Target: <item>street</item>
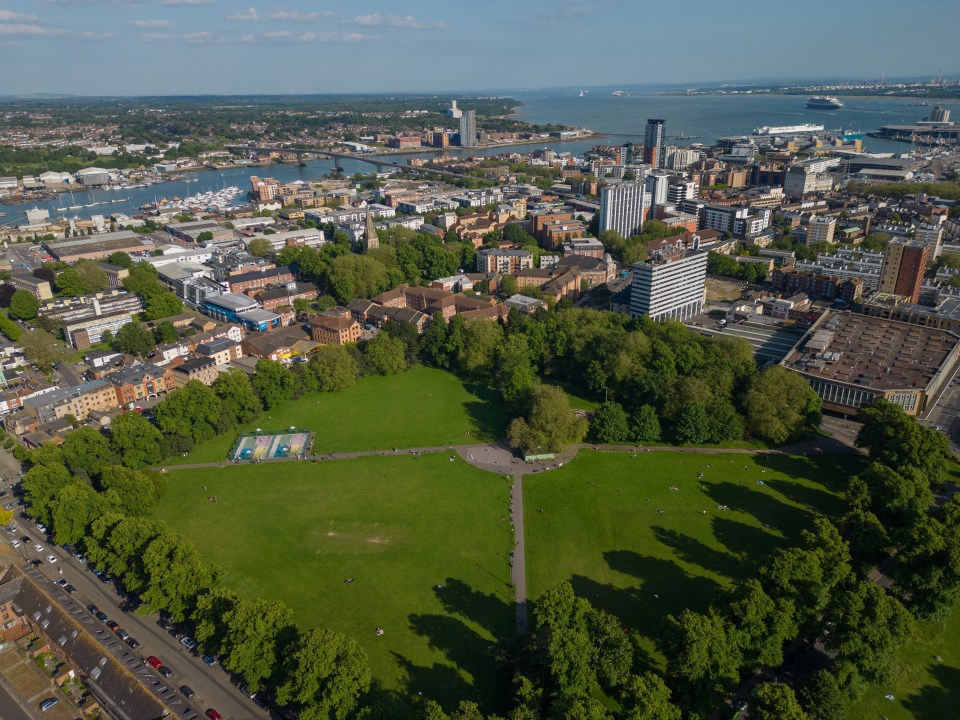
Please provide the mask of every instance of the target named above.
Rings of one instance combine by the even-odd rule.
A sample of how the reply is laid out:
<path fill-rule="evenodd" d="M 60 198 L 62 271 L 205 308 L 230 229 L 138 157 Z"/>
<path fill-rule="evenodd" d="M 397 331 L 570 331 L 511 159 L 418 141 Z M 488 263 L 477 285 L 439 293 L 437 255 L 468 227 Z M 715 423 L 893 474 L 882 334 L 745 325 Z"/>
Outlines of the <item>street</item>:
<path fill-rule="evenodd" d="M 16 533 L 5 533 L 4 543 L 25 534 L 32 538 L 17 549 L 25 562 L 52 554 L 59 560 L 54 565 L 45 561 L 37 568 L 30 566 L 25 572 L 39 582 L 49 584 L 48 592 L 90 630 L 91 634 L 142 679 L 144 684 L 187 720 L 202 717 L 206 708 L 214 708 L 227 720 L 249 720 L 269 718 L 269 714 L 243 695 L 230 681 L 226 672 L 218 665 L 211 668 L 204 664 L 198 655 L 189 651 L 175 638 L 157 625 L 157 616 L 141 616 L 119 610 L 120 598 L 115 591 L 113 584 L 100 582 L 87 564 L 81 564 L 63 549 L 50 543 L 46 536 L 39 532 L 32 521 L 18 516 Z M 138 640 L 142 646 L 135 651 L 122 642 L 86 609 L 89 604 L 94 604 Z M 143 658 L 155 655 L 174 672 L 166 679 L 143 663 Z M 72 596 L 53 582 L 61 577 L 78 589 Z M 189 685 L 197 694 L 190 702 L 179 693 L 180 685 Z M 42 554 L 33 550 L 34 542 L 44 546 Z"/>

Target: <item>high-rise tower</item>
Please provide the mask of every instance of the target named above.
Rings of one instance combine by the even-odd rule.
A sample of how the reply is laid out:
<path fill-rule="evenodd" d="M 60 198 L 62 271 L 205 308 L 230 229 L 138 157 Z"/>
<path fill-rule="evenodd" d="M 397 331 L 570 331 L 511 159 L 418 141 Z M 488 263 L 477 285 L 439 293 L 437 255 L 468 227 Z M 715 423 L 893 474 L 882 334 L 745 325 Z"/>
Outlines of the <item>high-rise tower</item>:
<path fill-rule="evenodd" d="M 662 168 L 665 164 L 664 150 L 665 132 L 665 120 L 661 119 L 648 119 L 647 121 L 644 139 L 644 162 L 655 168 Z"/>

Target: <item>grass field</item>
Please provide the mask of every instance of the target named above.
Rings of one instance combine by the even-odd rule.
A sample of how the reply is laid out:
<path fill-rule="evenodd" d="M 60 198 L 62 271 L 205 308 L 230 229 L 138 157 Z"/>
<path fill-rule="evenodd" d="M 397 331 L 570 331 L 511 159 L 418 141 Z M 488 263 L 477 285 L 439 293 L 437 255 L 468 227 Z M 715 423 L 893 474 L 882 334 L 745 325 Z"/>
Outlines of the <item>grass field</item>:
<path fill-rule="evenodd" d="M 311 393 L 276 410 L 265 412 L 253 422 L 225 435 L 198 446 L 187 457 L 170 459 L 166 464 L 185 464 L 225 460 L 238 435 L 260 427 L 267 431 L 281 431 L 293 426 L 299 430 L 306 429 L 315 432 L 314 451 L 318 454 L 374 450 L 378 449 L 423 447 L 481 442 L 503 437 L 507 420 L 494 390 L 480 386 L 468 385 L 451 373 L 419 365 L 399 375 L 363 377 L 349 390 L 336 393 Z"/>
<path fill-rule="evenodd" d="M 615 615 L 636 632 L 646 665 L 654 669 L 662 664 L 651 642 L 661 619 L 686 607 L 703 612 L 720 591 L 756 574 L 758 564 L 775 548 L 794 543 L 816 513 L 837 514 L 843 503 L 838 491 L 859 460 L 851 457 L 803 457 L 657 452 L 631 454 L 583 451 L 562 469 L 524 478 L 525 531 L 528 592 L 533 599 L 563 580 L 569 580 L 578 594 Z"/>
<path fill-rule="evenodd" d="M 508 554 L 513 544 L 508 515 L 509 482 L 502 476 L 480 471 L 459 460 L 451 462 L 447 453 L 316 462 L 303 461 L 270 466 L 246 465 L 169 472 L 170 490 L 155 513 L 193 541 L 203 556 L 227 569 L 226 585 L 245 595 L 284 600 L 293 610 L 300 627 L 325 626 L 354 636 L 368 652 L 374 677 L 389 687 L 403 687 L 446 704 L 472 697 L 492 710 L 510 693 L 499 684 L 489 652 L 494 641 L 513 631 L 514 611 Z M 219 503 L 208 502 L 207 496 L 218 496 Z M 386 632 L 376 637 L 377 626 Z"/>

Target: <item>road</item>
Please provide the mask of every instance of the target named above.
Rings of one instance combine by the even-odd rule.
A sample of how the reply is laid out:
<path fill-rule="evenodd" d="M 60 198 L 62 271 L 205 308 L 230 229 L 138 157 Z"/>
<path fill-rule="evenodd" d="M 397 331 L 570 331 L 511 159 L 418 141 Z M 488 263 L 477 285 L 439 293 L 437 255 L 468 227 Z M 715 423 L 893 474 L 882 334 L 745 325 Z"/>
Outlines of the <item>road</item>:
<path fill-rule="evenodd" d="M 7 690 L 4 683 L 0 688 L 0 717 L 4 720 L 31 720 L 31 716 L 25 712 L 22 706 Z"/>
<path fill-rule="evenodd" d="M 511 518 L 515 534 L 515 546 L 511 561 L 512 579 L 515 589 L 517 625 L 517 631 L 524 634 L 527 629 L 527 603 L 525 557 L 525 545 L 522 484 L 522 474 L 514 473 L 514 482 L 511 489 Z"/>
<path fill-rule="evenodd" d="M 52 554 L 58 558 L 56 565 L 45 562 L 37 569 L 50 583 L 49 592 L 59 602 L 89 627 L 91 634 L 142 677 L 145 685 L 153 689 L 170 705 L 190 705 L 201 718 L 206 708 L 213 707 L 227 720 L 258 720 L 269 718 L 269 714 L 243 695 L 220 666 L 209 668 L 196 654 L 189 652 L 177 639 L 157 626 L 157 615 L 143 616 L 119 610 L 120 599 L 112 583 L 100 583 L 87 564 L 82 564 L 60 547 L 52 545 L 30 520 L 17 517 L 17 524 L 20 529 L 15 535 L 4 533 L 6 543 L 12 538 L 27 535 L 33 539 L 30 543 L 23 543 L 18 550 L 26 561 Z M 93 603 L 141 643 L 140 649 L 132 650 L 118 640 L 105 626 L 90 615 L 85 607 Z M 167 680 L 142 664 L 142 658 L 155 655 L 174 672 Z M 52 583 L 60 576 L 76 587 L 78 592 L 71 596 Z M 192 701 L 186 702 L 177 689 L 186 683 L 197 693 Z M 35 542 L 45 547 L 41 554 L 32 549 Z M 191 720 L 193 716 L 181 713 L 181 717 Z M 58 574 L 58 567 L 63 567 L 63 575 Z"/>

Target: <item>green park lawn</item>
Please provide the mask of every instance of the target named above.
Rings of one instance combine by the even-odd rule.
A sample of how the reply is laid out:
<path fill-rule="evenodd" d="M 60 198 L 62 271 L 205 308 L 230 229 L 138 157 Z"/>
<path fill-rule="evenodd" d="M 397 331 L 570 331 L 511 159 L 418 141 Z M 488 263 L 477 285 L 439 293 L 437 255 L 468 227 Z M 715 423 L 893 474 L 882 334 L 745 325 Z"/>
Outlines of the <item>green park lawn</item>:
<path fill-rule="evenodd" d="M 188 456 L 169 460 L 168 464 L 214 462 L 225 460 L 238 435 L 259 428 L 280 431 L 292 426 L 313 431 L 315 435 L 314 450 L 319 454 L 398 448 L 426 447 L 483 442 L 504 436 L 507 420 L 495 390 L 478 385 L 469 385 L 452 373 L 419 365 L 399 375 L 362 377 L 351 389 L 333 393 L 310 393 L 275 410 L 265 412 L 252 423 L 196 447 Z"/>
<path fill-rule="evenodd" d="M 514 608 L 508 556 L 513 544 L 508 515 L 510 483 L 502 476 L 478 470 L 444 452 L 434 454 L 366 457 L 348 460 L 233 466 L 169 471 L 169 491 L 156 509 L 156 515 L 193 541 L 204 558 L 227 569 L 225 584 L 246 596 L 284 601 L 292 608 L 299 627 L 321 626 L 341 631 L 357 639 L 367 651 L 374 677 L 388 687 L 403 687 L 450 706 L 459 699 L 472 698 L 494 711 L 509 694 L 496 673 L 490 651 L 495 640 L 509 636 L 514 626 Z M 451 386 L 448 375 L 415 370 L 429 392 L 463 398 L 466 392 Z M 414 437 L 417 428 L 399 427 L 385 444 L 427 444 L 441 440 L 443 426 L 421 431 L 435 433 L 430 442 Z M 359 390 L 372 400 L 387 386 L 381 381 Z M 446 429 L 455 435 L 468 425 L 468 412 L 461 409 L 457 425 Z M 376 414 L 371 408 L 364 415 L 371 423 Z M 334 429 L 330 421 L 313 426 Z M 377 429 L 388 430 L 380 420 Z"/>
<path fill-rule="evenodd" d="M 841 489 L 860 461 L 850 456 L 797 457 L 793 456 L 656 452 L 622 453 L 583 451 L 563 468 L 524 478 L 524 507 L 528 594 L 533 600 L 563 580 L 570 581 L 578 595 L 616 616 L 637 635 L 643 661 L 652 669 L 663 667 L 652 640 L 663 617 L 686 608 L 703 612 L 720 592 L 756 574 L 759 565 L 774 549 L 796 543 L 817 512 L 833 517 L 842 510 Z"/>

